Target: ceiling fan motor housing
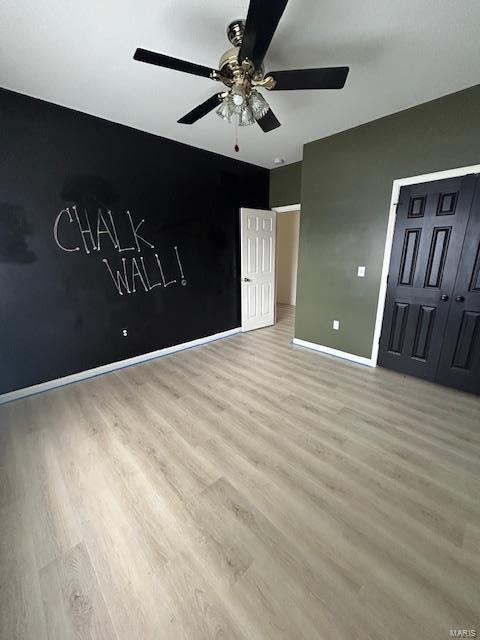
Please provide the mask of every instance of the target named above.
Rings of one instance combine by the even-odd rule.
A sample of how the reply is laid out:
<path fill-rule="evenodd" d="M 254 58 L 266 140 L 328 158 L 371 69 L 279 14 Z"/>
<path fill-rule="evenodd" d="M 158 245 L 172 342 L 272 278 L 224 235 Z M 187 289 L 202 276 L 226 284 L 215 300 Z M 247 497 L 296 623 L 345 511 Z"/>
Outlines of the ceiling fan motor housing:
<path fill-rule="evenodd" d="M 240 49 L 239 47 L 233 47 L 224 53 L 220 59 L 218 67 L 222 75 L 227 78 L 232 79 L 235 73 L 238 73 L 240 69 L 240 66 L 238 62 L 238 56 Z"/>
<path fill-rule="evenodd" d="M 245 20 L 241 19 L 236 19 L 229 24 L 227 28 L 227 35 L 228 39 L 234 47 L 240 47 L 242 43 L 245 29 Z"/>
<path fill-rule="evenodd" d="M 245 20 L 241 19 L 237 19 L 229 24 L 227 28 L 227 36 L 233 47 L 226 51 L 220 59 L 218 67 L 223 77 L 233 81 L 226 86 L 233 84 L 238 84 L 245 85 L 246 90 L 249 90 L 251 81 L 259 81 L 263 78 L 264 72 L 263 63 L 259 68 L 255 69 L 249 60 L 245 61 L 241 64 L 238 60 L 243 38 L 245 27 Z"/>

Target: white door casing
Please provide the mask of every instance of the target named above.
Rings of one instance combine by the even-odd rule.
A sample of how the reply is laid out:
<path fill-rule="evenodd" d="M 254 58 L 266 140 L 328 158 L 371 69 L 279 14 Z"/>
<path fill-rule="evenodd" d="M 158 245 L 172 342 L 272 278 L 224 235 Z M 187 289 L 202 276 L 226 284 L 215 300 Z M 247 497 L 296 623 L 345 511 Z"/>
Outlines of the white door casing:
<path fill-rule="evenodd" d="M 242 321 L 242 331 L 247 331 L 271 325 L 275 323 L 275 292 L 276 232 L 276 215 L 275 211 L 242 208 L 240 212 L 241 260 L 241 272 L 242 276 L 241 287 Z"/>

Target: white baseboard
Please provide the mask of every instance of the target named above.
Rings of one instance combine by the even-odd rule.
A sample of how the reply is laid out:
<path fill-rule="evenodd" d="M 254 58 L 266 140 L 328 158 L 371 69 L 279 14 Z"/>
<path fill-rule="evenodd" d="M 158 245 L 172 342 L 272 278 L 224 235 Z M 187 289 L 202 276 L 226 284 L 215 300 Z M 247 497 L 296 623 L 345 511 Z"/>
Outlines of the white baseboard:
<path fill-rule="evenodd" d="M 64 377 L 10 392 L 0 395 L 0 404 L 2 404 L 47 391 L 51 389 L 63 386 L 110 372 L 170 354 L 214 341 L 239 333 L 242 329 L 239 327 L 180 344 L 175 345 L 151 352 L 84 371 Z"/>
<path fill-rule="evenodd" d="M 323 353 L 344 359 L 358 363 L 370 367 L 375 367 L 376 365 L 371 358 L 362 357 L 351 353 L 345 352 L 311 342 L 295 338 L 291 341 L 296 345 L 314 350 Z"/>

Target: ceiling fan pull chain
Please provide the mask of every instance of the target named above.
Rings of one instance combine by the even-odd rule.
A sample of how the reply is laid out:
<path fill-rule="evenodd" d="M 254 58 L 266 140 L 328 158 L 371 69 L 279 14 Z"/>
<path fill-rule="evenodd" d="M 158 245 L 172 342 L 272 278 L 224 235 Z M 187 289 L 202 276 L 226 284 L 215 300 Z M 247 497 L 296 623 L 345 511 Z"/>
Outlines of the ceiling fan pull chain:
<path fill-rule="evenodd" d="M 240 148 L 239 149 L 238 138 L 238 118 L 241 116 L 235 117 L 234 115 L 235 131 L 235 144 L 234 148 L 235 152 L 239 152 Z"/>

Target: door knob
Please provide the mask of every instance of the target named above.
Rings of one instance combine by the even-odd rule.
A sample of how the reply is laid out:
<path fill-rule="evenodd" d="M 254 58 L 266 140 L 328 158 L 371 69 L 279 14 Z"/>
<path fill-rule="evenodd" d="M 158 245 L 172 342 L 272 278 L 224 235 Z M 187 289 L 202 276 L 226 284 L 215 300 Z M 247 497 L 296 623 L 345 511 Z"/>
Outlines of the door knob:
<path fill-rule="evenodd" d="M 460 295 L 460 296 L 455 297 L 455 301 L 461 303 L 463 303 L 465 300 L 464 296 Z"/>
<path fill-rule="evenodd" d="M 449 296 L 445 294 L 442 294 L 440 300 L 441 298 L 441 301 L 445 302 L 449 300 Z"/>
<path fill-rule="evenodd" d="M 247 277 L 243 277 L 243 282 L 251 282 L 251 279 Z"/>

